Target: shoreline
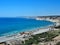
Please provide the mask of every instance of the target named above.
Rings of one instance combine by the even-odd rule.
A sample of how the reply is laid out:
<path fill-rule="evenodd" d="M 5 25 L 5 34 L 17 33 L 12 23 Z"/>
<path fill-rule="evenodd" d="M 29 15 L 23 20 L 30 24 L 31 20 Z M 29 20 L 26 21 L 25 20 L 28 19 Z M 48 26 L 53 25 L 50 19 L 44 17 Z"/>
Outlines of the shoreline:
<path fill-rule="evenodd" d="M 34 28 L 34 29 L 25 29 L 26 31 L 21 31 L 21 32 L 30 32 L 30 31 L 33 31 L 40 28 L 44 28 L 44 27 L 52 26 L 53 24 L 47 25 L 47 26 L 42 26 L 37 28 Z M 4 34 L 1 34 L 1 36 L 0 37 L 2 37 L 2 36 L 9 36 L 9 35 L 13 35 L 19 33 L 20 31 L 18 32 L 18 31 L 13 31 L 13 32 L 12 31 Z M 36 20 L 36 18 L 34 20 Z M 28 31 L 27 30 L 28 30 Z"/>
<path fill-rule="evenodd" d="M 50 26 L 53 26 L 53 24 L 47 26 L 44 26 L 44 27 L 38 27 L 38 28 L 30 29 L 30 30 L 29 29 L 26 29 L 26 31 L 18 32 L 18 31 L 14 31 L 14 33 L 12 32 L 12 33 L 10 32 L 5 34 L 2 34 L 2 36 L 0 36 L 0 37 L 8 37 L 12 35 L 14 35 L 19 33 L 23 33 L 23 32 L 34 32 L 35 30 L 38 30 L 38 29 L 45 29 L 45 28 L 49 28 Z M 27 31 L 28 30 L 28 31 Z M 11 34 L 10 33 L 11 33 Z M 9 35 L 8 34 L 9 34 Z"/>
<path fill-rule="evenodd" d="M 25 34 L 23 34 L 21 35 L 21 33 L 17 33 L 18 34 L 10 35 L 10 36 L 3 36 L 3 37 L 0 37 L 0 42 L 4 42 L 9 40 L 17 39 L 18 38 L 22 40 Z M 27 32 L 24 32 L 24 33 L 31 33 L 31 35 L 36 35 L 36 34 L 43 33 L 43 32 L 46 32 L 49 31 L 49 28 L 45 27 L 44 28 L 38 28 L 39 29 L 33 30 L 33 31 L 27 31 Z M 22 32 L 23 33 L 23 32 Z M 22 39 L 21 38 L 22 38 Z"/>
<path fill-rule="evenodd" d="M 60 19 L 55 19 L 51 18 L 51 20 L 48 16 L 47 18 L 42 17 L 44 18 L 37 17 L 36 20 L 44 20 L 49 21 L 55 23 L 55 26 L 59 26 L 60 24 Z"/>
<path fill-rule="evenodd" d="M 18 34 L 15 34 L 11 36 L 8 36 L 0 37 L 0 42 L 2 42 L 10 40 L 19 38 L 20 39 L 22 40 L 24 36 L 26 34 L 22 34 L 22 36 L 19 32 Z M 31 33 L 31 35 L 35 35 L 41 33 L 49 31 L 51 25 L 41 28 L 36 29 L 32 31 L 28 31 L 26 32 Z M 53 24 L 52 26 L 54 26 Z M 26 33 L 25 31 L 24 33 Z M 22 33 L 23 33 L 23 32 L 22 31 Z M 21 38 L 22 38 L 22 39 L 21 39 Z"/>

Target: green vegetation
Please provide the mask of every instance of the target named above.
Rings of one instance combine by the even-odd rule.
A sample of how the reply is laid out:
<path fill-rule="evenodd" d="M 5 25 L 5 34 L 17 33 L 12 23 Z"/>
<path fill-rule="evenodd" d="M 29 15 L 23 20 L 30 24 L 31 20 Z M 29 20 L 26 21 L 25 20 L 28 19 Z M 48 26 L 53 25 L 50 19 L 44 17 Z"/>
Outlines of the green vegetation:
<path fill-rule="evenodd" d="M 55 45 L 60 45 L 60 42 L 59 42 Z"/>
<path fill-rule="evenodd" d="M 54 30 L 46 32 L 40 34 L 34 35 L 31 36 L 34 38 L 30 38 L 30 39 L 25 41 L 25 44 L 22 45 L 27 45 L 38 44 L 40 42 L 45 42 L 52 41 L 52 39 L 60 34 L 60 29 L 59 31 L 55 31 Z"/>
<path fill-rule="evenodd" d="M 46 41 L 51 41 L 52 39 L 53 38 L 59 35 L 58 34 L 56 31 L 48 31 L 50 32 L 41 33 L 43 34 L 38 34 L 33 36 L 34 38 L 33 39 L 37 38 L 39 40 L 40 39 L 41 43 L 43 41 L 48 42 Z M 43 38 L 45 39 L 42 39 Z"/>

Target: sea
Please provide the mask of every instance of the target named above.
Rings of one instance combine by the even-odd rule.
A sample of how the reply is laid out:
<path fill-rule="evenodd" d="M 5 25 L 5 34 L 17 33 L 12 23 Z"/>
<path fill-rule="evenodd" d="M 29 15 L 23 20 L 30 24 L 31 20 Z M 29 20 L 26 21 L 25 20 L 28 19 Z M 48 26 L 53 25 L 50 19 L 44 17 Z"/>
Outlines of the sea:
<path fill-rule="evenodd" d="M 34 30 L 38 28 L 44 27 L 47 26 L 55 24 L 54 23 L 49 21 L 43 20 L 30 19 L 26 18 L 0 18 L 0 36 L 10 35 L 21 32 L 30 31 Z"/>

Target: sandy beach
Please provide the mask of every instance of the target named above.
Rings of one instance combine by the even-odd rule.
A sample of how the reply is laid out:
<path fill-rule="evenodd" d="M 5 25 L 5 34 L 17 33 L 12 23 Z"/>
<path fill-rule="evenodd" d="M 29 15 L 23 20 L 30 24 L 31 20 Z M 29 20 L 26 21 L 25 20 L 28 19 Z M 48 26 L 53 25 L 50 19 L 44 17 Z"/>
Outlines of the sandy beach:
<path fill-rule="evenodd" d="M 12 36 L 3 36 L 3 37 L 0 37 L 0 42 L 5 42 L 5 41 L 12 40 L 12 39 L 17 39 L 17 38 L 21 40 L 23 40 L 23 38 L 26 34 L 23 34 L 21 35 L 19 32 L 17 35 L 12 35 Z M 32 35 L 35 35 L 40 33 L 47 32 L 48 31 L 51 30 L 50 28 L 51 28 L 50 26 L 54 26 L 54 25 L 51 25 L 44 28 L 40 28 L 33 31 L 28 32 L 31 33 Z M 53 20 L 47 19 L 47 21 L 55 22 Z M 36 20 L 44 20 L 39 18 L 36 18 Z M 56 22 L 56 21 L 55 21 Z M 57 23 L 56 23 L 57 24 Z"/>
<path fill-rule="evenodd" d="M 6 36 L 0 37 L 0 42 L 4 42 L 10 40 L 19 38 L 19 39 L 23 40 L 23 37 L 27 34 L 23 34 L 21 35 L 20 33 L 16 35 Z M 49 28 L 43 28 L 37 29 L 33 31 L 28 32 L 31 33 L 33 35 L 35 35 L 41 33 L 46 32 L 50 30 L 50 26 Z"/>

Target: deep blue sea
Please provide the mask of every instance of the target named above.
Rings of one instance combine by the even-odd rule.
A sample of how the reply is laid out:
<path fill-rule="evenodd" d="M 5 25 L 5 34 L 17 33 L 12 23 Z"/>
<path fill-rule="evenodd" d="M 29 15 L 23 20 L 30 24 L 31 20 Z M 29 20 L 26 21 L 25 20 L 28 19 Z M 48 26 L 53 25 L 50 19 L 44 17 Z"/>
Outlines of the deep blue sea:
<path fill-rule="evenodd" d="M 48 21 L 42 20 L 29 19 L 25 18 L 0 18 L 0 36 L 3 35 L 12 34 L 18 32 L 28 31 L 33 30 L 37 28 L 43 27 L 53 24 L 53 23 Z"/>

